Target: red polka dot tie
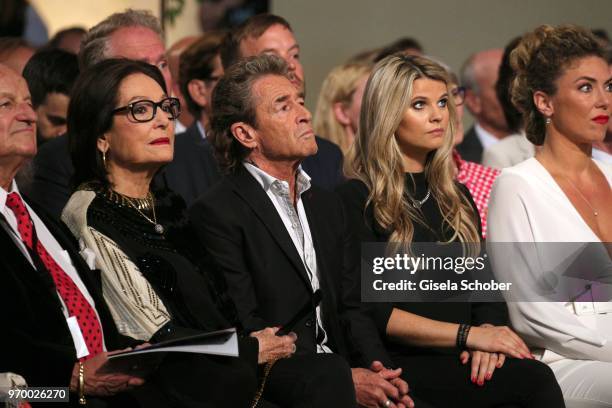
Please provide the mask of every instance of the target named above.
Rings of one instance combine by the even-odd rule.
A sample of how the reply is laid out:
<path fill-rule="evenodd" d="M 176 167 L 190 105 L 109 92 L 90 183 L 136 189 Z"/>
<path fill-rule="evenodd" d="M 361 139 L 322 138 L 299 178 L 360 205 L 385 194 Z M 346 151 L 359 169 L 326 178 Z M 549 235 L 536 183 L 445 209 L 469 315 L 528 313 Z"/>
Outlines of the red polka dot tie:
<path fill-rule="evenodd" d="M 49 254 L 41 242 L 36 239 L 36 253 L 52 277 L 58 292 L 68 309 L 69 315 L 76 317 L 78 323 L 89 351 L 89 355 L 80 360 L 86 360 L 102 352 L 102 337 L 101 326 L 95 311 L 69 276 L 55 261 Z M 18 223 L 18 230 L 22 240 L 29 249 L 33 251 L 34 226 L 28 211 L 19 195 L 14 192 L 8 195 L 6 205 L 14 213 Z"/>

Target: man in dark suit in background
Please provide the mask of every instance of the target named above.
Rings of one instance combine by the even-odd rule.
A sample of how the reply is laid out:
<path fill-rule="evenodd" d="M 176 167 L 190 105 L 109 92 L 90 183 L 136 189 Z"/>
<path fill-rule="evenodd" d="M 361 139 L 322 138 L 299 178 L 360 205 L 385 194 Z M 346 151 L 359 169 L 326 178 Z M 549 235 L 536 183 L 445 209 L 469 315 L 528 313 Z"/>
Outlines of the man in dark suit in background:
<path fill-rule="evenodd" d="M 478 52 L 470 56 L 461 69 L 461 85 L 466 88 L 465 105 L 476 122 L 465 134 L 462 142 L 456 148 L 464 160 L 481 164 L 483 150 L 510 134 L 502 109 L 496 94 L 495 87 L 503 54 L 503 49 L 491 49 Z"/>
<path fill-rule="evenodd" d="M 83 39 L 79 55 L 79 66 L 82 71 L 105 59 L 112 58 L 125 58 L 144 61 L 158 67 L 164 77 L 168 93 L 172 88 L 172 81 L 165 54 L 165 47 L 162 41 L 162 31 L 158 19 L 149 12 L 138 10 L 126 10 L 125 12 L 113 14 L 92 28 Z M 70 185 L 73 169 L 69 153 L 68 139 L 66 135 L 62 135 L 44 144 L 39 151 L 34 160 L 34 178 L 31 189 L 31 199 L 45 209 L 58 220 L 64 207 L 70 196 L 72 189 Z"/>
<path fill-rule="evenodd" d="M 297 352 L 293 358 L 278 361 L 270 373 L 264 395 L 268 400 L 284 406 L 285 399 L 292 396 L 309 395 L 315 407 L 354 405 L 354 391 L 359 403 L 366 406 L 411 406 L 412 402 L 407 395 L 407 384 L 398 377 L 402 370 L 385 369 L 392 364 L 371 321 L 361 314 L 359 307 L 359 273 L 349 253 L 354 248 L 341 203 L 334 194 L 316 186 L 300 165 L 304 159 L 316 153 L 317 146 L 309 112 L 305 109 L 302 94 L 292 81 L 293 77 L 282 59 L 274 56 L 263 55 L 242 60 L 231 66 L 218 84 L 214 94 L 210 134 L 222 167 L 229 174 L 199 198 L 191 208 L 190 217 L 200 236 L 214 270 L 224 275 L 230 295 L 236 304 L 239 320 L 247 332 L 278 325 L 297 334 Z M 367 368 L 349 368 L 347 361 L 351 345 Z M 350 340 L 344 336 L 347 323 L 352 333 Z"/>
<path fill-rule="evenodd" d="M 279 16 L 268 14 L 259 14 L 250 18 L 232 32 L 226 39 L 221 50 L 221 57 L 224 68 L 226 69 L 240 59 L 261 54 L 274 54 L 282 58 L 288 65 L 292 83 L 299 88 L 304 97 L 305 83 L 303 68 L 299 58 L 300 48 L 290 25 L 286 20 Z M 331 142 L 316 135 L 316 142 L 318 146 L 317 153 L 308 157 L 303 161 L 302 166 L 312 179 L 314 185 L 330 190 L 343 180 L 342 165 L 342 153 L 338 146 Z"/>
<path fill-rule="evenodd" d="M 173 161 L 163 168 L 156 177 L 158 183 L 164 183 L 171 189 L 182 196 L 188 206 L 220 178 L 220 173 L 210 145 L 206 138 L 206 130 L 209 125 L 212 93 L 217 82 L 223 75 L 223 68 L 220 57 L 220 48 L 224 35 L 220 32 L 210 32 L 202 35 L 181 54 L 179 66 L 179 78 L 180 88 L 188 109 L 196 120 L 184 133 L 176 134 Z"/>

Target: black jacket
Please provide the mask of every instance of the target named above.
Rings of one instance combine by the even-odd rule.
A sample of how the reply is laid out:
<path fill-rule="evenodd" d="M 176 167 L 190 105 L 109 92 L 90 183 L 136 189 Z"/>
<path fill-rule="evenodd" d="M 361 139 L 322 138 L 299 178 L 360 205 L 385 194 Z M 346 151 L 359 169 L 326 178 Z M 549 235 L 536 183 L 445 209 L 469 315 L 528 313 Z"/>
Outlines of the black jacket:
<path fill-rule="evenodd" d="M 71 378 L 73 367 L 77 360 L 75 347 L 63 313 L 54 282 L 49 273 L 34 269 L 4 228 L 0 228 L 0 245 L 2 252 L 0 259 L 0 310 L 2 310 L 2 333 L 3 343 L 0 349 L 0 372 L 13 372 L 22 375 L 30 386 L 49 386 L 68 387 Z M 52 220 L 44 211 L 31 204 L 33 209 L 61 246 L 70 255 L 72 262 L 92 297 L 102 325 L 107 350 L 114 350 L 134 345 L 134 341 L 118 333 L 106 304 L 102 297 L 101 283 L 99 271 L 90 269 L 78 253 L 78 245 L 68 230 L 62 225 Z"/>
<path fill-rule="evenodd" d="M 467 161 L 478 163 L 482 162 L 483 151 L 483 147 L 476 133 L 474 125 L 464 134 L 464 140 L 456 147 L 462 158 Z"/>
<path fill-rule="evenodd" d="M 190 217 L 218 273 L 222 273 L 227 281 L 229 292 L 236 305 L 239 318 L 247 332 L 287 323 L 313 295 L 307 273 L 296 249 L 277 211 L 263 189 L 244 167 L 240 166 L 235 173 L 226 177 L 194 203 L 190 211 Z M 328 345 L 334 351 L 346 357 L 352 353 L 362 365 L 371 363 L 370 356 L 376 355 L 387 365 L 391 365 L 373 324 L 359 309 L 359 286 L 356 259 L 351 255 L 353 242 L 342 205 L 335 195 L 313 185 L 302 197 L 316 252 L 320 285 L 323 295 L 321 304 L 324 326 L 328 336 Z M 298 353 L 316 352 L 314 305 L 311 311 L 292 328 L 297 335 Z"/>

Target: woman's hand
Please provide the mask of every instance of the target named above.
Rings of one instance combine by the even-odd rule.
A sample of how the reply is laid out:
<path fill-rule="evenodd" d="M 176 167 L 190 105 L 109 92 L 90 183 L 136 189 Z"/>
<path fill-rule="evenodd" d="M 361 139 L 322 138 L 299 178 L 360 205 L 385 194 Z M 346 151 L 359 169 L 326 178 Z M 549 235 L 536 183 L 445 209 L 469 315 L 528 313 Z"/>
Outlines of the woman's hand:
<path fill-rule="evenodd" d="M 470 377 L 472 382 L 478 384 L 479 386 L 483 386 L 485 380 L 490 380 L 491 379 L 496 368 L 501 368 L 505 361 L 505 354 L 491 353 L 479 351 L 463 351 L 460 355 L 460 362 L 465 365 L 471 358 L 471 373 Z"/>
<path fill-rule="evenodd" d="M 522 339 L 516 333 L 506 326 L 494 326 L 486 324 L 479 327 L 471 327 L 467 340 L 467 347 L 473 350 L 484 351 L 492 353 L 502 353 L 520 359 L 529 358 L 533 358 L 532 354 Z"/>
<path fill-rule="evenodd" d="M 251 333 L 251 336 L 257 338 L 259 345 L 258 363 L 261 364 L 291 356 L 296 350 L 295 342 L 297 339 L 297 335 L 291 331 L 288 335 L 278 336 L 276 334 L 280 328 L 278 327 L 269 327 L 262 330 Z"/>

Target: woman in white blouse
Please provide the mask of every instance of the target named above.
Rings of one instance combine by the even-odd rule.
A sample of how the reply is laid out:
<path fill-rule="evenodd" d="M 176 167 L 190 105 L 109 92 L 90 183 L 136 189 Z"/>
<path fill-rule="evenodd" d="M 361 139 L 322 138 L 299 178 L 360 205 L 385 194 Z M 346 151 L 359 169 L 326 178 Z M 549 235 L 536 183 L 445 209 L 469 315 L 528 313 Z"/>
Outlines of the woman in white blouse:
<path fill-rule="evenodd" d="M 612 166 L 591 159 L 592 144 L 604 139 L 612 108 L 612 79 L 601 48 L 590 32 L 575 26 L 542 26 L 525 35 L 512 54 L 511 61 L 516 76 L 511 86 L 512 102 L 524 114 L 527 138 L 537 146 L 541 146 L 535 157 L 503 171 L 495 183 L 489 208 L 489 251 L 494 270 L 500 281 L 513 281 L 523 297 L 508 296 L 511 320 L 515 329 L 533 348 L 534 354 L 549 364 L 554 371 L 569 406 L 612 407 L 612 302 L 588 289 L 558 302 L 525 302 L 537 298 L 528 296 L 557 288 L 560 280 L 549 272 L 573 257 L 565 244 L 540 244 L 546 242 L 594 243 L 600 249 L 599 267 L 610 267 L 612 232 Z M 493 242 L 540 243 L 514 245 Z"/>

